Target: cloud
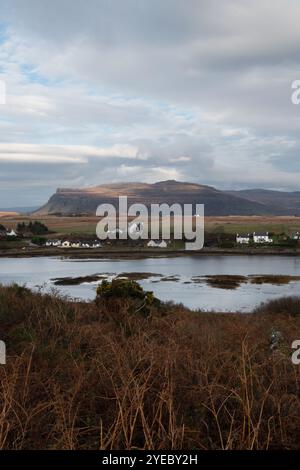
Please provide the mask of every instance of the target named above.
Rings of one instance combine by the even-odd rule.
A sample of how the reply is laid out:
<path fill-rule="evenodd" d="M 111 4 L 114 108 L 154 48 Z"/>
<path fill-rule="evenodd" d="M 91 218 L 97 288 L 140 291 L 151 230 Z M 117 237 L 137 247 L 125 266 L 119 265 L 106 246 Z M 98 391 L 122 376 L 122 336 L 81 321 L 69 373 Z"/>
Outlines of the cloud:
<path fill-rule="evenodd" d="M 15 186 L 22 187 L 22 195 L 33 203 L 47 197 L 59 186 L 98 184 L 111 181 L 141 179 L 145 181 L 174 178 L 215 185 L 223 188 L 259 186 L 289 189 L 299 189 L 300 168 L 298 164 L 300 107 L 291 104 L 291 82 L 300 78 L 300 64 L 298 48 L 300 33 L 298 22 L 300 7 L 298 0 L 254 0 L 248 3 L 241 0 L 166 0 L 110 2 L 106 0 L 53 0 L 47 3 L 36 0 L 2 0 L 2 22 L 0 26 L 0 80 L 5 80 L 7 92 L 6 106 L 0 104 L 0 207 L 7 200 L 9 205 L 20 204 Z"/>
<path fill-rule="evenodd" d="M 116 144 L 109 147 L 78 146 L 64 145 L 42 145 L 20 144 L 0 144 L 0 161 L 14 162 L 31 163 L 35 162 L 39 163 L 56 164 L 69 162 L 70 163 L 83 163 L 87 162 L 89 158 L 101 159 L 114 158 L 123 158 L 130 159 L 143 158 L 138 156 L 138 149 L 131 145 L 124 145 Z"/>

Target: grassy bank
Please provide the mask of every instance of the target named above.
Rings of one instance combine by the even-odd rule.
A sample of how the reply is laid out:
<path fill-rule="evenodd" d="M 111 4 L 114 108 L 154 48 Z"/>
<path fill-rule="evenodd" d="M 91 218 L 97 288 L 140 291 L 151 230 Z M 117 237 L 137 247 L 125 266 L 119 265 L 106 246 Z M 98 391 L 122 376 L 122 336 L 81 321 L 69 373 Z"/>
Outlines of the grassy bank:
<path fill-rule="evenodd" d="M 67 257 L 74 259 L 137 259 L 161 257 L 194 256 L 199 257 L 209 255 L 247 255 L 255 256 L 268 255 L 300 256 L 300 249 L 276 247 L 248 247 L 227 249 L 221 248 L 211 248 L 205 247 L 199 251 L 176 250 L 156 248 L 153 249 L 149 248 L 109 248 L 89 249 L 71 248 L 17 247 L 1 248 L 0 244 L 0 258 L 8 257 L 13 258 L 44 257 L 44 256 Z"/>
<path fill-rule="evenodd" d="M 76 303 L 50 295 L 33 294 L 23 287 L 0 287 L 0 335 L 7 345 L 7 364 L 0 366 L 1 385 L 0 392 L 0 449 L 183 449 L 296 449 L 300 447 L 300 368 L 291 363 L 291 342 L 300 338 L 300 298 L 280 300 L 266 305 L 249 315 L 193 313 L 179 305 L 149 303 L 146 310 L 140 307 L 128 296 L 116 297 L 107 295 L 91 303 Z M 276 347 L 270 348 L 270 337 L 273 330 L 280 331 L 280 339 Z"/>

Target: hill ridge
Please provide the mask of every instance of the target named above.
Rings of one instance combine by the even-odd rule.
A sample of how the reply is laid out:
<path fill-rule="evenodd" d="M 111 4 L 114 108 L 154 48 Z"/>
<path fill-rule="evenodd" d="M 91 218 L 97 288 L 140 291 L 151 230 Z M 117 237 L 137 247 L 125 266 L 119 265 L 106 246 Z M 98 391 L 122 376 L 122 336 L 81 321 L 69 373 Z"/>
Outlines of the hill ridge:
<path fill-rule="evenodd" d="M 129 205 L 136 202 L 143 203 L 148 207 L 153 203 L 166 203 L 170 205 L 175 203 L 184 204 L 204 204 L 206 215 L 218 216 L 225 215 L 291 215 L 300 214 L 300 192 L 295 191 L 290 193 L 271 190 L 254 189 L 246 190 L 226 191 L 210 186 L 192 182 L 184 182 L 173 180 L 167 180 L 154 183 L 130 182 L 108 183 L 96 186 L 77 188 L 58 188 L 45 205 L 33 213 L 39 215 L 55 214 L 60 215 L 80 215 L 95 214 L 99 204 L 110 203 L 118 208 L 118 196 L 127 196 Z"/>

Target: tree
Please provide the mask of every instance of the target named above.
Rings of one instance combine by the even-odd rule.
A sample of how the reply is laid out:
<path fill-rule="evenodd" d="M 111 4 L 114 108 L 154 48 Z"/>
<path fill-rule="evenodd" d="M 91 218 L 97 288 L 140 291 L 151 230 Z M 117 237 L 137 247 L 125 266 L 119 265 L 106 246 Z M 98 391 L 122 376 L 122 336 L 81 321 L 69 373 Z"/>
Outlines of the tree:
<path fill-rule="evenodd" d="M 44 224 L 38 221 L 34 221 L 34 222 L 31 221 L 27 224 L 24 222 L 18 224 L 17 227 L 17 232 L 21 234 L 23 234 L 27 232 L 32 234 L 35 235 L 43 235 L 49 233 L 49 231 L 48 227 Z"/>

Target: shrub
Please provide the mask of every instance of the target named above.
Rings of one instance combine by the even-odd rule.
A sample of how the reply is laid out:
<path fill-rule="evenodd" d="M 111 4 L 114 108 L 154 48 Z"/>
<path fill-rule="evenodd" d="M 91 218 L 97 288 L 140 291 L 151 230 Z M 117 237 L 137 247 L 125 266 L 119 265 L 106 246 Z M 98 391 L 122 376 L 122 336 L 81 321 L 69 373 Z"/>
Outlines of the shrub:
<path fill-rule="evenodd" d="M 41 237 L 33 237 L 31 241 L 34 244 L 39 246 L 43 246 L 45 243 L 45 239 Z"/>
<path fill-rule="evenodd" d="M 293 316 L 300 316 L 300 297 L 294 296 L 284 297 L 277 299 L 271 300 L 265 303 L 263 303 L 253 312 L 260 314 L 287 314 Z"/>
<path fill-rule="evenodd" d="M 146 292 L 136 281 L 125 279 L 118 279 L 116 278 L 111 281 L 103 280 L 101 284 L 97 289 L 96 304 L 98 304 L 109 299 L 125 299 L 129 302 L 129 306 L 134 306 L 136 311 L 140 312 L 142 314 L 149 314 L 149 307 L 154 306 L 158 307 L 160 305 L 160 301 L 154 296 L 153 292 Z"/>

